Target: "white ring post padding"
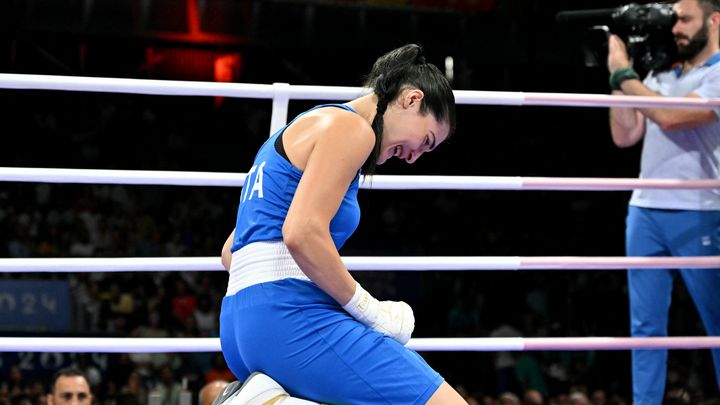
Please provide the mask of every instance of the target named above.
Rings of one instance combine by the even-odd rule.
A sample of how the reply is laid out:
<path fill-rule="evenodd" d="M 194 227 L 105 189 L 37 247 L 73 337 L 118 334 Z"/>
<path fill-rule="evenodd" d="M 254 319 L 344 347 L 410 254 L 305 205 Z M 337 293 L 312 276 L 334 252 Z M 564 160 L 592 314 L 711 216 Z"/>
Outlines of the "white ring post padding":
<path fill-rule="evenodd" d="M 355 256 L 348 256 L 341 258 L 350 271 L 414 271 L 529 270 L 581 270 L 594 269 L 623 270 L 629 268 L 637 269 L 698 268 L 713 269 L 720 268 L 720 256 L 676 257 L 520 257 L 516 256 L 496 257 L 429 256 L 385 256 L 377 257 Z M 20 273 L 47 272 L 130 272 L 163 271 L 224 271 L 218 257 L 134 257 L 130 258 L 0 258 L 0 271 Z"/>
<path fill-rule="evenodd" d="M 271 136 L 277 131 L 287 124 L 288 109 L 289 103 L 289 93 L 290 85 L 287 83 L 273 83 L 274 94 L 272 108 L 270 131 L 269 136 Z"/>
<path fill-rule="evenodd" d="M 174 81 L 67 76 L 8 74 L 0 74 L 0 88 L 103 92 L 166 95 L 209 96 L 219 96 L 269 99 L 274 97 L 273 85 L 185 81 Z M 455 90 L 456 104 L 560 106 L 596 107 L 627 107 L 694 108 L 707 109 L 720 107 L 720 99 L 706 99 L 682 97 L 656 97 L 586 94 L 502 92 Z M 349 100 L 369 90 L 358 87 L 306 86 L 290 86 L 290 98 L 295 99 L 320 100 Z"/>
<path fill-rule="evenodd" d="M 379 190 L 537 190 L 614 191 L 651 188 L 658 189 L 720 189 L 720 179 L 702 180 L 616 178 L 569 178 L 482 176 L 422 176 L 376 175 L 363 178 L 360 184 L 361 188 Z M 23 167 L 0 167 L 0 181 L 15 182 L 68 183 L 194 186 L 211 186 L 242 187 L 247 173 L 209 172 L 120 170 L 88 169 L 27 168 Z"/>
<path fill-rule="evenodd" d="M 704 336 L 702 337 L 651 337 L 643 338 L 599 337 L 533 338 L 516 337 L 512 338 L 412 338 L 407 345 L 411 349 L 419 351 L 569 351 L 594 350 L 668 349 L 703 349 L 720 347 L 720 337 Z M 79 338 L 57 337 L 0 337 L 0 352 L 65 352 L 88 353 L 162 353 L 185 352 L 221 352 L 220 338 Z"/>

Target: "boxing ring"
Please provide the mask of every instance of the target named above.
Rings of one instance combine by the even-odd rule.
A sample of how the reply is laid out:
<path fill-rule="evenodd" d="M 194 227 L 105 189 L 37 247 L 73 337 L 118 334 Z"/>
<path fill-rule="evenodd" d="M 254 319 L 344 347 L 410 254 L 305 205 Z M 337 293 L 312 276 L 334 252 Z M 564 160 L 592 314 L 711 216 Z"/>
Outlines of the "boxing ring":
<path fill-rule="evenodd" d="M 181 96 L 218 96 L 272 100 L 271 134 L 286 124 L 289 100 L 328 100 L 347 101 L 360 95 L 364 89 L 352 87 L 294 86 L 282 82 L 269 85 L 249 84 L 8 74 L 0 74 L 0 89 L 51 90 Z M 656 268 L 691 268 L 710 269 L 720 267 L 720 256 L 682 257 L 567 257 L 475 256 L 377 257 L 354 256 L 341 258 L 350 271 L 383 271 L 586 270 L 623 270 L 629 267 L 651 271 Z M 587 178 L 374 175 L 372 182 L 361 182 L 361 188 L 384 190 L 540 190 L 613 191 L 645 188 L 666 189 L 720 189 L 720 179 L 706 180 Z M 412 338 L 407 346 L 418 351 L 509 351 L 669 349 L 699 349 L 720 347 L 720 336 L 689 337 L 621 337 L 507 338 Z M 246 173 L 108 170 L 0 167 L 0 182 L 17 182 L 242 187 Z M 206 271 L 224 271 L 218 257 L 145 257 L 141 258 L 0 258 L 0 271 L 7 273 Z M 219 352 L 219 338 L 74 338 L 0 337 L 0 352 L 96 352 L 101 353 L 160 352 Z M 456 104 L 527 106 L 720 108 L 720 99 L 706 99 L 671 97 L 651 97 L 574 94 L 471 91 L 455 90 Z"/>

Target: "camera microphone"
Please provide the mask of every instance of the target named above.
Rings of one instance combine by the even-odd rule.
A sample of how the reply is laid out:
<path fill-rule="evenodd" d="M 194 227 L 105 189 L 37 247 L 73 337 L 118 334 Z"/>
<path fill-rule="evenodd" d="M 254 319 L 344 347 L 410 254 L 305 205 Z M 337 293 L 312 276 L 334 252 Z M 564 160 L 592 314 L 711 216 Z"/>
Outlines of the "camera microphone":
<path fill-rule="evenodd" d="M 612 19 L 613 15 L 617 12 L 617 9 L 591 9 L 589 10 L 584 10 L 562 11 L 556 14 L 556 21 L 559 23 L 571 23 L 575 22 L 592 25 L 593 24 L 605 24 Z"/>

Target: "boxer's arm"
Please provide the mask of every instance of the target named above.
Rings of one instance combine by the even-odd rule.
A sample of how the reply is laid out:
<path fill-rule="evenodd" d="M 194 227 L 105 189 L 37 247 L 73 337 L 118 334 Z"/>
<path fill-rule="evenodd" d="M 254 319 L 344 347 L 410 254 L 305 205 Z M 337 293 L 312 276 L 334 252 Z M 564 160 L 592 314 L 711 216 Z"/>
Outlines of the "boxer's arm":
<path fill-rule="evenodd" d="M 230 269 L 232 259 L 232 255 L 230 251 L 233 243 L 235 230 L 233 230 L 225 242 L 222 249 L 221 254 L 221 262 L 225 269 L 225 270 L 229 271 Z"/>

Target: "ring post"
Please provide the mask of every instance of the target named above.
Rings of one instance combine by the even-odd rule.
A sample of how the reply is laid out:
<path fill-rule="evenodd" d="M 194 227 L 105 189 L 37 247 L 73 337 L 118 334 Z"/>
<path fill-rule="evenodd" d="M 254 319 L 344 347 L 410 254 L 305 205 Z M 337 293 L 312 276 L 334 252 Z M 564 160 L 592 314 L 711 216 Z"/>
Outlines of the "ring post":
<path fill-rule="evenodd" d="M 290 91 L 290 85 L 287 83 L 273 83 L 273 87 L 274 93 L 272 107 L 271 125 L 269 137 L 281 128 L 287 123 L 288 110 Z"/>

